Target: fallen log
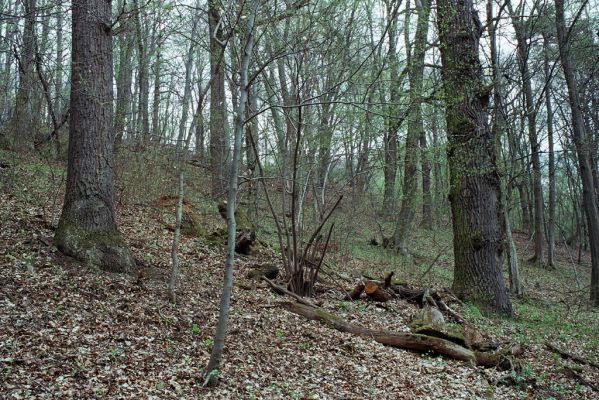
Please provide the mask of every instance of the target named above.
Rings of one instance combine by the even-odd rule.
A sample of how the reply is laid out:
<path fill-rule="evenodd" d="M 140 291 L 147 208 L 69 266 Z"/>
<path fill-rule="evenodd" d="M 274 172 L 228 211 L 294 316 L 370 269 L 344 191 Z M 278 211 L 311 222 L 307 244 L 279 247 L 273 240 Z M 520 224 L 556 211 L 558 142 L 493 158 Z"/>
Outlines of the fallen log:
<path fill-rule="evenodd" d="M 402 285 L 390 285 L 390 289 L 402 299 L 412 302 L 416 302 L 419 306 L 423 307 L 423 298 L 425 293 L 425 289 L 412 289 Z"/>
<path fill-rule="evenodd" d="M 281 294 L 285 294 L 290 296 L 303 305 L 316 308 L 318 307 L 312 302 L 310 300 L 298 295 L 275 283 L 267 278 L 263 276 L 261 279 L 265 281 L 276 293 Z"/>
<path fill-rule="evenodd" d="M 587 365 L 591 366 L 595 368 L 599 368 L 599 364 L 590 360 L 585 359 L 579 356 L 577 356 L 566 351 L 549 342 L 546 342 L 545 345 L 547 349 L 553 352 L 559 354 L 563 358 L 572 360 L 580 364 Z"/>
<path fill-rule="evenodd" d="M 382 302 L 390 301 L 393 297 L 393 295 L 382 287 L 376 282 L 372 281 L 368 281 L 365 286 L 364 291 L 368 297 L 375 301 Z"/>
<path fill-rule="evenodd" d="M 273 264 L 265 264 L 261 265 L 254 266 L 248 273 L 247 271 L 246 277 L 250 279 L 259 279 L 263 277 L 263 276 L 269 279 L 276 279 L 279 273 L 279 269 L 277 265 Z"/>
<path fill-rule="evenodd" d="M 445 339 L 419 334 L 399 332 L 378 331 L 351 324 L 339 317 L 321 308 L 295 302 L 281 303 L 282 307 L 293 313 L 303 316 L 308 319 L 322 322 L 336 330 L 372 339 L 384 345 L 420 353 L 431 352 L 443 355 L 449 358 L 487 367 L 498 366 L 503 358 L 512 353 L 507 349 L 503 348 L 495 352 L 476 352 Z"/>
<path fill-rule="evenodd" d="M 351 292 L 347 293 L 346 297 L 344 298 L 347 300 L 355 300 L 359 299 L 365 288 L 365 284 L 363 282 L 359 282 L 354 288 Z"/>
<path fill-rule="evenodd" d="M 299 303 L 287 302 L 281 305 L 289 311 L 305 317 L 310 320 L 314 320 L 322 322 L 339 331 L 373 339 L 378 342 L 385 345 L 420 352 L 425 352 L 432 351 L 436 353 L 445 355 L 450 358 L 468 362 L 475 362 L 476 358 L 474 352 L 447 340 L 423 335 L 402 332 L 396 333 L 373 330 L 356 325 L 349 324 L 339 317 L 319 307 L 314 307 Z"/>

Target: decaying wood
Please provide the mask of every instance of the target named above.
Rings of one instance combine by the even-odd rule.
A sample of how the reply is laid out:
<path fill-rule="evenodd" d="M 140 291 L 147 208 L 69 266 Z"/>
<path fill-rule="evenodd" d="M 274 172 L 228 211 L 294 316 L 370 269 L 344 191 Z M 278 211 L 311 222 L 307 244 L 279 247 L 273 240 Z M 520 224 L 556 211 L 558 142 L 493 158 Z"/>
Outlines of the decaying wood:
<path fill-rule="evenodd" d="M 236 236 L 235 252 L 240 254 L 249 255 L 253 253 L 255 249 L 256 245 L 256 235 L 254 231 L 250 229 L 246 229 Z"/>
<path fill-rule="evenodd" d="M 372 281 L 368 281 L 365 286 L 364 291 L 368 297 L 375 301 L 381 302 L 385 302 L 390 300 L 394 297 L 390 292 L 386 290 L 380 285 L 376 282 Z"/>
<path fill-rule="evenodd" d="M 347 294 L 345 298 L 347 300 L 355 300 L 359 299 L 362 293 L 364 292 L 365 286 L 364 282 L 360 281 L 354 288 L 351 292 L 347 293 Z"/>
<path fill-rule="evenodd" d="M 319 307 L 312 307 L 305 304 L 286 302 L 281 305 L 289 311 L 305 317 L 310 320 L 314 320 L 322 322 L 339 331 L 353 334 L 373 339 L 378 342 L 385 345 L 420 352 L 425 352 L 432 351 L 436 353 L 445 355 L 453 359 L 475 363 L 476 359 L 474 352 L 447 340 L 428 336 L 402 332 L 396 333 L 372 330 L 359 326 L 347 323 L 341 318 Z"/>
<path fill-rule="evenodd" d="M 383 286 L 385 289 L 390 287 L 391 285 L 391 281 L 394 274 L 394 272 L 392 271 L 388 273 L 387 273 L 386 277 L 385 275 Z"/>
<path fill-rule="evenodd" d="M 566 351 L 549 342 L 546 342 L 545 345 L 547 349 L 558 354 L 563 358 L 572 360 L 580 364 L 587 365 L 591 366 L 595 368 L 599 368 L 599 364 L 590 360 L 577 356 Z"/>
<path fill-rule="evenodd" d="M 279 267 L 274 264 L 265 264 L 263 265 L 259 265 L 252 268 L 246 275 L 247 278 L 252 279 L 259 279 L 263 277 L 263 276 L 269 279 L 274 279 L 278 276 L 279 272 Z"/>
<path fill-rule="evenodd" d="M 423 297 L 425 293 L 425 289 L 415 289 L 409 288 L 405 286 L 399 285 L 390 285 L 390 289 L 401 298 L 412 302 L 416 302 L 419 306 L 423 306 Z"/>
<path fill-rule="evenodd" d="M 285 294 L 290 296 L 303 305 L 311 307 L 319 307 L 309 300 L 292 292 L 281 286 L 275 283 L 269 279 L 263 276 L 261 279 L 268 283 L 275 292 L 281 294 Z"/>
<path fill-rule="evenodd" d="M 449 358 L 467 362 L 481 366 L 492 367 L 499 366 L 503 359 L 513 354 L 512 349 L 508 347 L 503 347 L 493 352 L 476 352 L 445 339 L 418 334 L 402 332 L 391 332 L 374 330 L 348 323 L 341 318 L 321 308 L 295 302 L 286 302 L 281 304 L 283 308 L 293 313 L 303 316 L 308 319 L 323 322 L 332 328 L 342 332 L 349 333 L 372 339 L 384 345 L 419 352 L 432 352 L 443 355 Z"/>

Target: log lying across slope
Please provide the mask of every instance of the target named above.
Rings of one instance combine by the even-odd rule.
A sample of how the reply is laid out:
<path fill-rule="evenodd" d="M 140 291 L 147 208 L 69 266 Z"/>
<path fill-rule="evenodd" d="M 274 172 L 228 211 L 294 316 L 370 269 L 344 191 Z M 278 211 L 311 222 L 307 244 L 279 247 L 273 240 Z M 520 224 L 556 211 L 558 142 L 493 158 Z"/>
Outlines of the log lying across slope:
<path fill-rule="evenodd" d="M 374 330 L 351 324 L 339 317 L 321 308 L 293 302 L 286 302 L 281 305 L 289 311 L 305 317 L 310 320 L 320 321 L 339 331 L 370 338 L 384 345 L 419 352 L 432 352 L 446 356 L 450 358 L 482 366 L 493 367 L 500 365 L 506 357 L 512 356 L 515 350 L 511 348 L 504 348 L 491 352 L 478 352 L 444 339 L 426 335 L 403 332 L 398 333 Z"/>

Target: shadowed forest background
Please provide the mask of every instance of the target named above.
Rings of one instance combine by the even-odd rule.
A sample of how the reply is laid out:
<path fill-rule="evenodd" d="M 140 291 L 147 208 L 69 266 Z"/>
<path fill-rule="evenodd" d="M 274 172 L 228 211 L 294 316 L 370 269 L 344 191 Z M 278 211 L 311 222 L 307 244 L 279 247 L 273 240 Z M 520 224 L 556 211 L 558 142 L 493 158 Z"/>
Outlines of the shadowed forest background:
<path fill-rule="evenodd" d="M 354 0 L 206 1 L 0 0 L 0 398 L 279 398 L 306 399 L 390 398 L 487 398 L 592 399 L 599 395 L 599 43 L 597 0 L 555 1 Z"/>

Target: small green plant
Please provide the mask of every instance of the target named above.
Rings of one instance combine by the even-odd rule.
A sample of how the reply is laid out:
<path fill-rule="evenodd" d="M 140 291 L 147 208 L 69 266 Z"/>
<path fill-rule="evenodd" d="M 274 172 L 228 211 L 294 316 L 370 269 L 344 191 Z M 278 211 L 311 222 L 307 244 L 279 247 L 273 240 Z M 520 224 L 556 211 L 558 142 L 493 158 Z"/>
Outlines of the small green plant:
<path fill-rule="evenodd" d="M 348 312 L 350 309 L 350 303 L 346 301 L 339 301 L 339 305 L 342 310 Z"/>
<path fill-rule="evenodd" d="M 204 347 L 212 347 L 214 344 L 214 340 L 211 338 L 207 338 L 201 342 L 201 345 Z"/>
<path fill-rule="evenodd" d="M 195 324 L 193 324 L 192 327 L 191 331 L 193 335 L 198 335 L 200 333 L 200 329 L 199 325 Z"/>
<path fill-rule="evenodd" d="M 108 349 L 108 356 L 111 360 L 115 358 L 120 352 L 119 348 L 112 346 Z"/>
<path fill-rule="evenodd" d="M 281 329 L 277 329 L 275 333 L 276 337 L 280 339 L 283 339 L 285 336 L 285 332 Z"/>

